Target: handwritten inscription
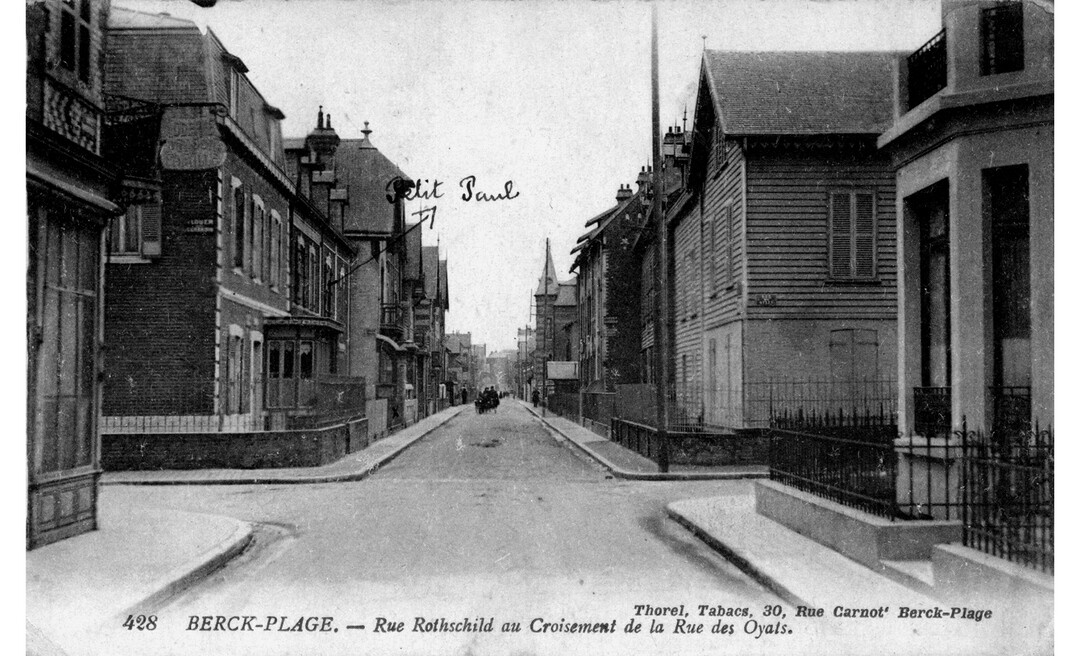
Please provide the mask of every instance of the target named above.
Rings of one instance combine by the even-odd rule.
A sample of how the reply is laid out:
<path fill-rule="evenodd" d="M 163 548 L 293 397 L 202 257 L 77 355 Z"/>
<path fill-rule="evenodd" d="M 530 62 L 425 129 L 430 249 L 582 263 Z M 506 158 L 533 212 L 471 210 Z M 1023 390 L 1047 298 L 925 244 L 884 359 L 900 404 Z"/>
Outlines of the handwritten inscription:
<path fill-rule="evenodd" d="M 436 179 L 407 180 L 397 175 L 388 182 L 385 188 L 387 201 L 392 204 L 400 200 L 434 200 L 444 198 L 443 181 Z M 458 180 L 458 185 L 461 190 L 460 199 L 465 202 L 492 202 L 514 200 L 520 196 L 520 192 L 515 190 L 513 180 L 506 180 L 498 192 L 481 189 L 475 175 L 468 175 Z"/>

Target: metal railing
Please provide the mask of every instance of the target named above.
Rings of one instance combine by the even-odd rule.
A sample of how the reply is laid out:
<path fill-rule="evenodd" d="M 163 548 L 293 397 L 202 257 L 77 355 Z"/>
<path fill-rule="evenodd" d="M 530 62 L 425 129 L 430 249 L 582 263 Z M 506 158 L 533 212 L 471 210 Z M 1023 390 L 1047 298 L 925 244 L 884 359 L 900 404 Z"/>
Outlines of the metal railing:
<path fill-rule="evenodd" d="M 993 430 L 998 431 L 1024 431 L 1031 428 L 1032 411 L 1030 386 L 994 386 L 990 388 L 993 411 Z"/>
<path fill-rule="evenodd" d="M 867 512 L 892 519 L 899 515 L 896 500 L 896 450 L 891 442 L 850 439 L 778 429 L 774 429 L 771 434 L 769 461 L 771 479 Z"/>
<path fill-rule="evenodd" d="M 614 413 L 615 393 L 602 392 L 590 393 L 582 393 L 581 406 L 581 411 L 584 425 L 597 433 L 606 433 L 610 431 L 612 417 Z"/>
<path fill-rule="evenodd" d="M 908 109 L 914 108 L 947 86 L 947 69 L 946 31 L 942 30 L 921 47 L 907 57 L 908 73 Z"/>
<path fill-rule="evenodd" d="M 952 410 L 951 387 L 914 387 L 913 392 L 913 400 L 914 428 L 915 433 L 927 437 L 946 436 L 952 431 Z"/>

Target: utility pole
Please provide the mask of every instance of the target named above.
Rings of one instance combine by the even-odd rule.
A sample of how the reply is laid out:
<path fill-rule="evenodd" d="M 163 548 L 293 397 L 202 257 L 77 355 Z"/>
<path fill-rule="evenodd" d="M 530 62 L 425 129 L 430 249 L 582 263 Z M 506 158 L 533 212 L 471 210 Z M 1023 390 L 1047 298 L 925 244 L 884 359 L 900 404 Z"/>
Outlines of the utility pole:
<path fill-rule="evenodd" d="M 544 312 L 541 320 L 543 325 L 544 345 L 542 356 L 542 386 L 541 401 L 542 417 L 546 417 L 547 385 L 546 370 L 546 366 L 548 358 L 548 349 L 550 345 L 550 341 L 553 335 L 549 335 L 548 326 L 548 321 L 549 297 L 548 292 L 549 272 L 550 250 L 550 241 L 547 237 L 545 240 L 545 262 L 543 286 L 544 286 Z M 554 327 L 554 322 L 552 317 L 552 330 Z"/>
<path fill-rule="evenodd" d="M 667 436 L 667 407 L 668 393 L 667 348 L 668 341 L 667 302 L 668 239 L 665 213 L 662 168 L 659 105 L 658 36 L 658 14 L 656 0 L 651 6 L 651 100 L 652 122 L 652 159 L 653 163 L 651 208 L 655 227 L 657 231 L 656 251 L 657 265 L 654 271 L 654 285 L 657 291 L 654 301 L 655 352 L 657 377 L 656 390 L 657 435 L 659 444 L 658 465 L 661 472 L 669 471 L 669 448 Z"/>

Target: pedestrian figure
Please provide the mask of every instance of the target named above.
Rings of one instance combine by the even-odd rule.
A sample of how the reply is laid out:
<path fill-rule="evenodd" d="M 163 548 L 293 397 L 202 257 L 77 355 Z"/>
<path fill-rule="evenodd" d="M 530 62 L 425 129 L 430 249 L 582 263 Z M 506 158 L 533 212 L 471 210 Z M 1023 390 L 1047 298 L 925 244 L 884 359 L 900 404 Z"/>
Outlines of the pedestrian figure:
<path fill-rule="evenodd" d="M 461 390 L 461 401 L 462 405 L 467 404 L 468 393 L 467 395 L 467 390 L 463 387 Z"/>
<path fill-rule="evenodd" d="M 538 390 L 534 389 L 531 396 L 532 398 L 532 403 L 534 407 L 537 407 L 540 399 L 540 394 Z"/>

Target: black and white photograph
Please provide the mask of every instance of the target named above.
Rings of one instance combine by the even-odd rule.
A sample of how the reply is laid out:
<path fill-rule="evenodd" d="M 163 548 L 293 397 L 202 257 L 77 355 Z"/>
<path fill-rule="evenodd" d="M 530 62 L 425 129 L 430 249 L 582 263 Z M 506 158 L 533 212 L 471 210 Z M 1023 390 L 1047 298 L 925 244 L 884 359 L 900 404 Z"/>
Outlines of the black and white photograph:
<path fill-rule="evenodd" d="M 25 652 L 36 656 L 161 655 L 384 655 L 1051 654 L 1055 652 L 1055 139 L 1054 0 L 25 0 L 25 247 L 12 240 L 14 308 L 25 300 L 25 404 L 11 403 L 10 416 L 25 415 L 26 469 L 11 474 L 15 509 L 25 517 Z"/>

